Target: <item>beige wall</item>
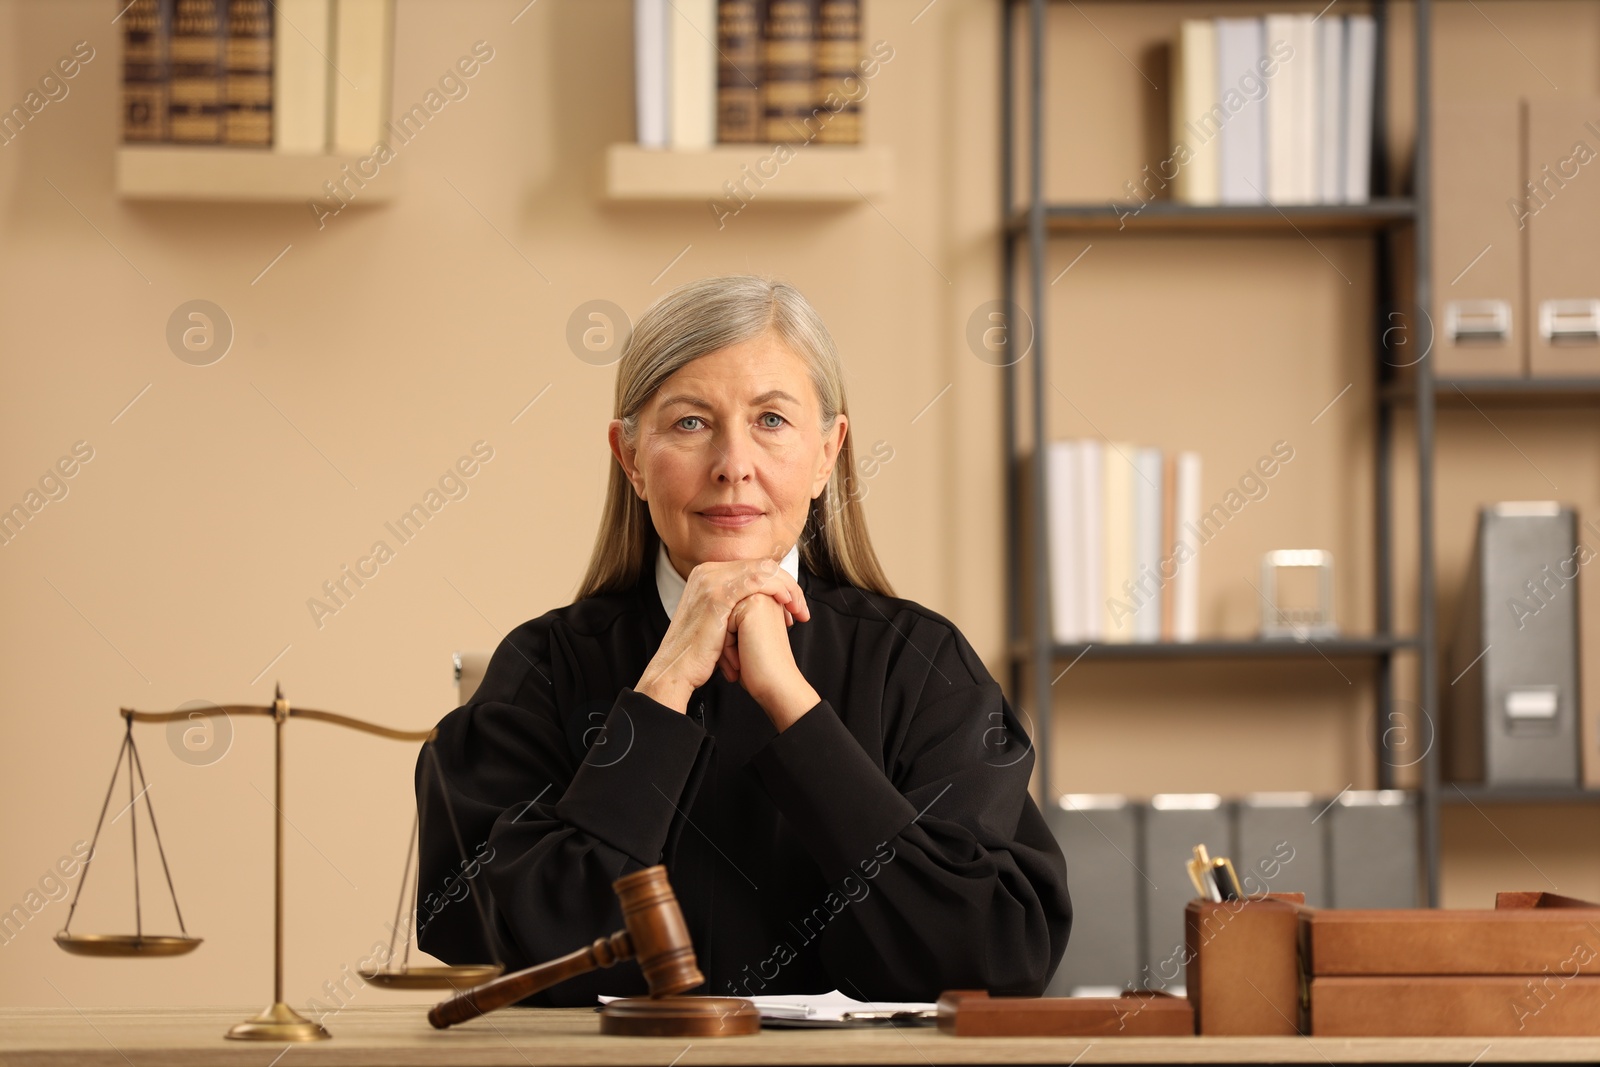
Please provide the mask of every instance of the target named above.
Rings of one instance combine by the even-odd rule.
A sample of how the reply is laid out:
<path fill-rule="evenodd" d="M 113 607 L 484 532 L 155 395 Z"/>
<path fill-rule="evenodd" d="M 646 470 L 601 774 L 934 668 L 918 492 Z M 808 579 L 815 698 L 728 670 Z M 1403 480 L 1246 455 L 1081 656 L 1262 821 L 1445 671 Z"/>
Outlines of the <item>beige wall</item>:
<path fill-rule="evenodd" d="M 496 56 L 380 178 L 394 193 L 388 206 L 348 209 L 319 232 L 306 207 L 121 203 L 112 192 L 120 47 L 107 2 L 0 2 L 0 99 L 14 100 L 78 39 L 91 40 L 98 55 L 0 158 L 0 341 L 6 364 L 0 494 L 9 504 L 80 438 L 95 457 L 0 556 L 8 738 L 0 753 L 6 848 L 0 860 L 0 900 L 18 900 L 54 860 L 91 832 L 119 739 L 118 707 L 171 708 L 190 700 L 264 703 L 278 678 L 292 701 L 415 728 L 430 726 L 455 703 L 447 658 L 454 648 L 492 648 L 507 628 L 570 601 L 593 539 L 609 457 L 603 442 L 615 372 L 577 360 L 564 341 L 568 315 L 585 300 L 608 299 L 636 314 L 672 285 L 707 274 L 748 270 L 783 275 L 815 301 L 845 355 L 857 441 L 894 447 L 864 502 L 896 590 L 957 619 L 997 670 L 1001 595 L 998 371 L 974 359 L 961 341 L 967 311 L 997 295 L 992 93 L 995 22 L 988 3 L 944 0 L 911 25 L 921 3 L 871 5 L 868 34 L 895 47 L 866 100 L 870 135 L 894 149 L 898 181 L 875 205 L 805 208 L 758 201 L 719 232 L 706 205 L 616 206 L 601 196 L 604 147 L 632 137 L 630 2 L 543 0 L 510 25 L 524 2 L 399 2 L 393 97 L 411 103 L 480 38 Z M 159 727 L 138 733 L 188 925 L 208 942 L 182 962 L 101 963 L 68 957 L 49 943 L 67 908 L 51 903 L 0 956 L 0 1003 L 61 1004 L 47 978 L 75 1003 L 252 1003 L 270 994 L 271 741 L 266 721 L 245 720 L 223 760 L 201 768 L 174 759 Z M 411 814 L 412 748 L 307 722 L 289 727 L 289 993 L 296 1004 L 366 954 L 392 914 Z M 305 604 L 481 438 L 495 451 L 469 488 L 318 630 Z M 213 367 L 193 368 L 172 357 L 162 333 L 174 307 L 198 296 L 222 305 L 238 329 L 232 351 Z M 132 924 L 124 817 L 73 926 L 84 932 Z M 170 924 L 147 851 L 145 900 L 161 929 Z M 974 83 L 954 83 L 943 72 L 973 64 Z"/>
<path fill-rule="evenodd" d="M 593 537 L 608 460 L 603 441 L 614 372 L 575 359 L 563 338 L 571 310 L 597 297 L 637 312 L 674 283 L 744 269 L 784 275 L 816 302 L 844 351 L 860 448 L 882 439 L 895 448 L 865 501 L 878 548 L 898 591 L 950 616 L 1003 678 L 1002 515 L 999 373 L 965 349 L 968 314 L 998 294 L 996 10 L 989 0 L 869 0 L 866 34 L 896 48 L 867 99 L 867 136 L 895 152 L 895 188 L 869 204 L 816 209 L 759 201 L 719 232 L 704 205 L 618 206 L 601 197 L 603 148 L 632 135 L 629 2 L 542 0 L 511 24 L 523 0 L 399 0 L 393 96 L 411 103 L 480 38 L 496 58 L 380 178 L 394 194 L 386 207 L 352 207 L 319 230 L 305 207 L 122 203 L 112 191 L 120 47 L 109 1 L 0 0 L 0 102 L 16 101 L 74 41 L 89 39 L 98 55 L 0 158 L 0 501 L 10 505 L 80 439 L 95 456 L 0 556 L 7 743 L 0 747 L 0 904 L 16 902 L 93 827 L 119 737 L 116 708 L 266 702 L 277 679 L 294 702 L 423 729 L 453 705 L 449 651 L 492 647 L 507 628 L 570 600 Z M 1262 237 L 1229 242 L 1106 235 L 1050 294 L 1059 371 L 1052 430 L 1203 450 L 1209 500 L 1278 438 L 1293 442 L 1297 458 L 1204 556 L 1204 627 L 1247 635 L 1257 617 L 1244 580 L 1267 547 L 1330 546 L 1340 557 L 1340 615 L 1355 630 L 1370 625 L 1370 390 L 1361 331 L 1370 258 L 1363 240 Z M 1056 784 L 1075 790 L 1339 788 L 1372 777 L 1361 669 L 1217 664 L 1151 669 L 1081 664 L 1058 686 Z M 223 759 L 201 767 L 177 759 L 159 727 L 138 733 L 187 923 L 207 944 L 178 962 L 100 962 L 68 957 L 49 944 L 67 909 L 52 902 L 0 954 L 0 1004 L 259 1004 L 270 997 L 271 742 L 265 721 L 246 720 Z M 288 999 L 297 1006 L 366 955 L 392 913 L 411 813 L 412 748 L 307 722 L 289 727 Z M 1105 198 L 1142 165 L 1162 100 L 1070 7 L 1056 7 L 1052 121 L 1064 195 Z M 1575 853 L 1571 836 L 1595 831 L 1569 813 L 1535 812 L 1498 820 L 1508 835 L 1453 818 L 1452 873 L 1464 887 L 1542 886 L 1513 848 L 1570 891 L 1600 892 L 1599 847 Z M 319 629 L 305 604 L 479 439 L 495 456 L 424 532 Z M 221 304 L 238 331 L 227 358 L 201 369 L 174 359 L 162 336 L 171 310 L 194 297 Z M 131 924 L 125 817 L 109 833 L 73 928 L 87 933 Z M 1189 6 L 1089 4 L 1083 9 L 1164 87 L 1151 53 Z M 1477 493 L 1456 483 L 1441 494 L 1441 578 L 1460 569 L 1462 526 Z M 1491 493 L 1535 492 L 1487 434 L 1461 429 L 1503 474 Z M 151 927 L 170 927 L 148 844 L 142 856 Z M 1575 503 L 1593 509 L 1592 440 L 1572 473 Z M 1052 278 L 1083 246 L 1069 237 L 1052 245 Z M 1356 388 L 1313 426 L 1309 420 L 1349 381 Z M 1547 430 L 1552 453 L 1577 454 L 1571 439 Z M 357 1004 L 397 998 L 363 988 Z"/>

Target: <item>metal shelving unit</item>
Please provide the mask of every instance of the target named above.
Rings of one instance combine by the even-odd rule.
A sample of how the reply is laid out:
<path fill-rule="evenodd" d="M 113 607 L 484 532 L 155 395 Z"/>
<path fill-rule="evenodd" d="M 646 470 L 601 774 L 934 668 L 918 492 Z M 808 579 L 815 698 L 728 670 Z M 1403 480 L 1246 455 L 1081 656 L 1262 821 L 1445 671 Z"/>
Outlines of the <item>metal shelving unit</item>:
<path fill-rule="evenodd" d="M 1400 393 L 1384 355 L 1384 333 L 1396 302 L 1392 271 L 1394 241 L 1413 241 L 1413 293 L 1418 307 L 1431 307 L 1429 111 L 1430 0 L 1414 4 L 1416 142 L 1412 198 L 1388 196 L 1385 0 L 1371 3 L 1378 29 L 1372 190 L 1381 195 L 1363 205 L 1205 206 L 1152 202 L 1131 214 L 1108 204 L 1046 203 L 1044 183 L 1044 26 L 1051 0 L 1001 0 L 1001 69 L 1003 297 L 1007 307 L 1028 306 L 1033 320 L 1033 360 L 1007 364 L 1002 410 L 1007 442 L 1006 488 L 1009 682 L 1011 694 L 1034 709 L 1040 790 L 1047 803 L 1054 798 L 1049 764 L 1053 665 L 1079 657 L 1098 660 L 1288 659 L 1320 656 L 1371 659 L 1377 696 L 1376 751 L 1383 753 L 1385 724 L 1393 721 L 1396 656 L 1409 653 L 1418 657 L 1418 705 L 1438 707 L 1438 652 L 1433 543 L 1433 425 L 1437 387 L 1425 358 L 1414 369 L 1414 385 Z M 1376 634 L 1309 643 L 1220 640 L 1188 643 L 1061 645 L 1053 643 L 1047 596 L 1033 595 L 1031 618 L 1023 619 L 1024 575 L 1031 575 L 1035 590 L 1047 588 L 1048 560 L 1043 506 L 1021 513 L 1023 499 L 1043 502 L 1046 492 L 1043 463 L 1025 464 L 1021 441 L 1020 375 L 1030 371 L 1029 421 L 1033 442 L 1048 442 L 1045 367 L 1051 330 L 1044 293 L 1047 243 L 1054 234 L 1123 228 L 1144 232 L 1185 232 L 1207 237 L 1276 230 L 1363 232 L 1373 235 L 1376 265 L 1372 343 L 1380 402 L 1375 405 Z M 1419 561 L 1416 635 L 1395 634 L 1392 495 L 1393 423 L 1400 400 L 1410 405 L 1416 419 Z M 1434 745 L 1420 763 L 1421 838 L 1428 902 L 1438 902 L 1440 771 Z M 1026 7 L 1026 203 L 1016 204 L 1016 92 L 1018 11 Z M 1379 756 L 1379 787 L 1393 788 L 1395 767 Z M 1024 522 L 1029 523 L 1028 558 L 1024 564 Z M 1024 471 L 1030 478 L 1029 493 L 1022 492 Z"/>
<path fill-rule="evenodd" d="M 1045 500 L 1044 466 L 1022 464 L 1018 364 L 1007 365 L 1003 414 L 1008 446 L 1006 473 L 1009 692 L 1031 696 L 1039 750 L 1050 752 L 1052 667 L 1085 660 L 1126 662 L 1218 660 L 1370 659 L 1377 689 L 1376 751 L 1385 752 L 1383 732 L 1394 708 L 1394 657 L 1417 655 L 1419 707 L 1440 709 L 1439 646 L 1434 545 L 1435 414 L 1438 407 L 1563 408 L 1600 406 L 1600 378 L 1437 378 L 1425 357 L 1404 375 L 1384 357 L 1384 338 L 1397 304 L 1393 276 L 1395 242 L 1411 241 L 1415 306 L 1432 307 L 1430 118 L 1431 0 L 1415 0 L 1415 141 L 1411 198 L 1381 195 L 1363 205 L 1194 205 L 1151 201 L 1133 213 L 1108 204 L 1054 203 L 1044 201 L 1044 20 L 1053 0 L 1001 0 L 1003 294 L 1008 306 L 1016 308 L 1023 284 L 1033 320 L 1030 421 L 1035 442 L 1049 440 L 1044 400 L 1047 323 L 1044 276 L 1045 249 L 1052 235 L 1113 230 L 1220 237 L 1249 232 L 1368 232 L 1374 237 L 1375 287 L 1372 331 L 1377 393 L 1375 417 L 1375 537 L 1376 634 L 1309 643 L 1217 640 L 1184 643 L 1054 644 L 1046 596 L 1034 596 L 1031 618 L 1023 620 L 1024 522 L 1030 524 L 1031 552 L 1025 565 L 1042 589 L 1048 566 L 1043 508 L 1021 513 L 1023 472 L 1029 470 L 1031 499 Z M 1437 745 L 1419 762 L 1421 838 L 1428 903 L 1439 900 L 1441 806 L 1516 804 L 1557 805 L 1600 803 L 1600 789 L 1442 784 Z M 1394 634 L 1392 470 L 1395 460 L 1394 419 L 1408 410 L 1415 419 L 1418 529 L 1417 633 Z M 1378 29 L 1372 188 L 1387 191 L 1386 0 L 1370 3 Z M 1014 203 L 1017 137 L 1014 80 L 1018 9 L 1027 11 L 1027 203 Z M 1041 794 L 1053 797 L 1048 755 L 1039 760 Z M 1379 787 L 1394 787 L 1394 767 L 1379 756 Z"/>

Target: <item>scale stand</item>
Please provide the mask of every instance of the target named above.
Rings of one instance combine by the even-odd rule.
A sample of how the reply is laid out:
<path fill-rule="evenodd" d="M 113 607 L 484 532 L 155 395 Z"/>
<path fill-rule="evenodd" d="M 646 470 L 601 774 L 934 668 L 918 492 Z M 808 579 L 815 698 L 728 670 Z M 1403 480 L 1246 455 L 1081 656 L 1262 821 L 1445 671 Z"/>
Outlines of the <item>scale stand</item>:
<path fill-rule="evenodd" d="M 153 957 L 185 954 L 199 945 L 202 939 L 190 937 L 183 925 L 142 768 L 132 733 L 134 722 L 162 723 L 185 719 L 194 713 L 185 709 L 167 712 L 143 712 L 122 708 L 127 729 L 84 868 L 70 906 L 66 924 L 55 940 L 64 950 L 75 954 L 104 957 Z M 289 1043 L 322 1040 L 332 1037 L 324 1027 L 292 1010 L 283 997 L 285 829 L 284 726 L 291 717 L 309 718 L 397 740 L 432 743 L 437 731 L 402 731 L 331 712 L 290 707 L 277 686 L 272 706 L 226 706 L 215 710 L 224 715 L 265 715 L 273 718 L 275 730 L 274 943 L 274 971 L 273 1002 L 257 1015 L 236 1024 L 225 1033 L 229 1039 Z M 84 884 L 124 755 L 129 766 L 129 808 L 133 810 L 133 847 L 136 932 L 132 935 L 83 935 L 70 933 L 70 924 Z M 136 801 L 143 794 L 182 936 L 144 935 L 139 894 Z M 422 968 L 402 968 L 400 972 L 367 976 L 382 985 L 436 988 L 475 984 L 499 974 L 504 967 L 497 959 L 494 963 Z M 486 945 L 494 945 L 480 902 L 479 915 L 485 925 Z M 459 848 L 461 835 L 447 804 L 447 809 Z M 430 747 L 431 766 L 439 772 L 437 757 Z M 132 785 L 136 773 L 143 788 L 136 794 Z"/>
<path fill-rule="evenodd" d="M 288 1006 L 283 997 L 284 855 L 285 828 L 284 799 L 284 726 L 289 717 L 289 707 L 277 684 L 272 708 L 275 747 L 274 836 L 275 861 L 274 900 L 274 1002 L 259 1014 L 230 1028 L 226 1035 L 229 1039 L 283 1042 L 299 1042 L 328 1039 L 332 1036 L 318 1023 L 305 1018 Z"/>

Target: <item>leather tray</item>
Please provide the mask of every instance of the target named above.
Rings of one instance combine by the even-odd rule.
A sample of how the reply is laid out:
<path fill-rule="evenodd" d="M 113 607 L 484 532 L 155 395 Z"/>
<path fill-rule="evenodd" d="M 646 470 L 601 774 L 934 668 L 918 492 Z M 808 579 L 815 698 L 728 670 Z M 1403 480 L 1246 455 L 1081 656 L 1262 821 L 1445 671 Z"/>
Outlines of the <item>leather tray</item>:
<path fill-rule="evenodd" d="M 1187 999 L 1157 992 L 1130 993 L 1116 998 L 1071 998 L 993 997 L 983 990 L 957 990 L 944 992 L 937 1001 L 939 1030 L 955 1036 L 1185 1036 L 1194 1034 L 1194 1014 Z"/>

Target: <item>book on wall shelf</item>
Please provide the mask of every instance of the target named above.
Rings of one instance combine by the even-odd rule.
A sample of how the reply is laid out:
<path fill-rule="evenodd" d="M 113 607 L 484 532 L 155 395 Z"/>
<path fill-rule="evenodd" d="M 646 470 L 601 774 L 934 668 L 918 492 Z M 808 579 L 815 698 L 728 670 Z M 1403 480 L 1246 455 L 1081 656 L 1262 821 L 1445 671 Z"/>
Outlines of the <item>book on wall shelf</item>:
<path fill-rule="evenodd" d="M 388 161 L 380 148 L 398 135 L 389 121 L 389 88 L 392 58 L 393 0 L 133 0 L 119 20 L 124 42 L 122 143 L 116 154 L 116 188 L 126 199 L 291 202 L 328 198 L 330 202 L 374 204 L 390 199 L 392 183 L 369 183 L 374 166 Z"/>
<path fill-rule="evenodd" d="M 856 145 L 861 143 L 861 0 L 634 0 L 636 135 L 638 147 L 686 152 L 709 150 L 719 145 L 782 144 Z"/>
<path fill-rule="evenodd" d="M 884 41 L 862 51 L 862 0 L 633 0 L 635 140 L 607 147 L 606 198 L 626 202 L 699 201 L 709 205 L 720 228 L 753 200 L 848 205 L 891 191 L 893 154 L 885 146 L 867 146 L 863 139 L 862 104 L 871 80 L 895 55 Z"/>
<path fill-rule="evenodd" d="M 134 0 L 120 18 L 124 40 L 122 140 L 125 146 L 185 145 L 264 150 L 272 153 L 317 155 L 370 153 L 381 138 L 387 118 L 392 26 L 392 0 Z"/>

